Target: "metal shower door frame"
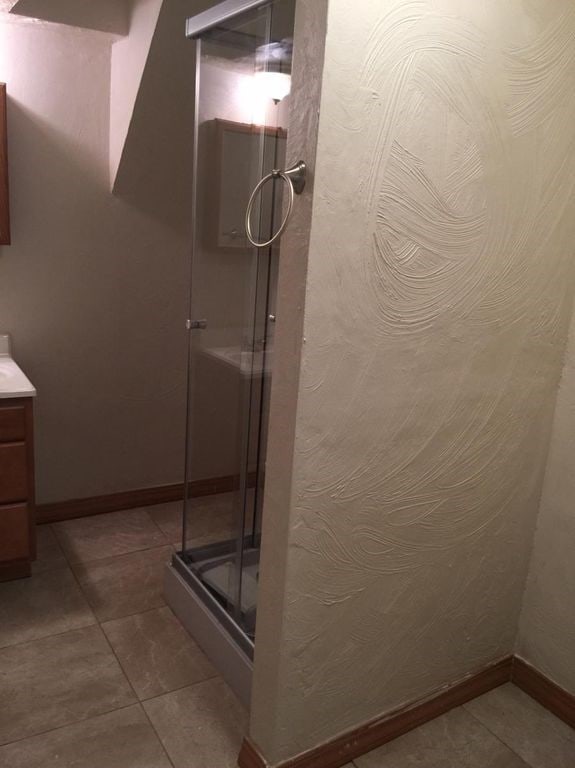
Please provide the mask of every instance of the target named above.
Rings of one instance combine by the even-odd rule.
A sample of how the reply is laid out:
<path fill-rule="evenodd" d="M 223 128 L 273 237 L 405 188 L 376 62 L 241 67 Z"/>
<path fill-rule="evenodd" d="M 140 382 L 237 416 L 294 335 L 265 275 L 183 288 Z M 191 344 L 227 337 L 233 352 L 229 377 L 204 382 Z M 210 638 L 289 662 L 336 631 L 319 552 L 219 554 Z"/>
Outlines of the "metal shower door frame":
<path fill-rule="evenodd" d="M 224 22 L 228 21 L 249 11 L 254 10 L 265 5 L 272 4 L 274 0 L 225 0 L 215 6 L 188 19 L 186 23 L 186 35 L 188 38 L 197 39 L 206 32 Z"/>

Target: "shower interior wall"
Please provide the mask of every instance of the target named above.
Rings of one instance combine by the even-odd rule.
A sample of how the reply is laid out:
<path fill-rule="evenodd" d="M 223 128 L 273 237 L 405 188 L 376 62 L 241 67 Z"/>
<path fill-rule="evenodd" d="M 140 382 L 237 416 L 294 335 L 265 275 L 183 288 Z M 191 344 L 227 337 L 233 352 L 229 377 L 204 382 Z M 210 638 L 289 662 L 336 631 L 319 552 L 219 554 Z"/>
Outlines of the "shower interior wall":
<path fill-rule="evenodd" d="M 198 167 L 198 187 L 200 191 L 198 215 L 211 224 L 201 227 L 202 232 L 195 249 L 192 294 L 192 309 L 195 317 L 207 318 L 207 329 L 203 333 L 201 344 L 207 354 L 196 356 L 193 387 L 202 396 L 192 400 L 193 441 L 198 448 L 194 453 L 192 479 L 218 478 L 233 475 L 237 470 L 239 437 L 235 432 L 240 404 L 238 377 L 240 372 L 208 352 L 213 348 L 249 349 L 253 345 L 261 345 L 266 333 L 265 323 L 260 322 L 251 338 L 245 335 L 251 321 L 245 316 L 246 306 L 253 309 L 246 300 L 246 292 L 252 290 L 252 263 L 250 251 L 244 246 L 238 247 L 220 243 L 228 234 L 231 219 L 234 230 L 243 231 L 244 208 L 236 205 L 228 216 L 226 233 L 219 231 L 212 211 L 221 209 L 225 185 L 244 174 L 240 132 L 236 141 L 239 151 L 235 152 L 231 139 L 225 157 L 215 120 L 226 121 L 231 129 L 264 122 L 274 128 L 287 130 L 290 96 L 286 97 L 279 105 L 270 107 L 266 114 L 254 113 L 252 95 L 253 75 L 249 68 L 244 75 L 234 63 L 229 64 L 223 49 L 221 56 L 211 56 L 203 61 L 200 82 L 202 110 L 199 128 L 203 133 L 203 148 L 208 145 L 213 149 L 209 156 L 200 159 Z M 270 313 L 274 315 L 279 251 L 275 247 L 270 254 Z M 251 412 L 251 428 L 256 428 L 261 415 L 265 420 L 269 403 L 265 401 Z M 269 140 L 266 144 L 266 165 L 271 166 L 275 146 Z M 257 459 L 257 444 L 251 444 L 250 468 L 254 470 Z M 273 355 L 273 336 L 267 339 L 268 353 Z M 280 147 L 278 164 L 285 163 L 285 151 Z M 266 301 L 266 293 L 260 290 L 257 298 L 260 303 Z M 254 313 L 258 318 L 266 317 L 259 306 Z M 220 168 L 219 178 L 213 178 L 214 168 Z M 226 162 L 221 166 L 222 155 Z M 242 201 L 246 190 L 242 190 Z"/>

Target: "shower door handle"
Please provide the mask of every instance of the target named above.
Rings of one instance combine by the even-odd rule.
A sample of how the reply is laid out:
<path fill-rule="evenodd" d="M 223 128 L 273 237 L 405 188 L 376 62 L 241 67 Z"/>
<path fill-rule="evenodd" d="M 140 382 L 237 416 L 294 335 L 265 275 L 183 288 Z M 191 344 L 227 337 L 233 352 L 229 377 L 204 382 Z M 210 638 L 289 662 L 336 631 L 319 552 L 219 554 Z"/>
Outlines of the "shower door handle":
<path fill-rule="evenodd" d="M 188 331 L 193 330 L 205 330 L 207 327 L 207 320 L 204 319 L 198 320 L 187 319 L 186 322 L 186 328 Z"/>
<path fill-rule="evenodd" d="M 283 234 L 292 215 L 295 197 L 296 194 L 301 194 L 305 188 L 307 171 L 306 165 L 303 161 L 299 161 L 292 168 L 284 170 L 274 170 L 263 178 L 256 186 L 250 198 L 246 212 L 245 223 L 246 234 L 249 241 L 252 245 L 258 248 L 268 247 L 273 243 Z M 257 198 L 261 190 L 270 180 L 274 181 L 280 179 L 285 182 L 288 188 L 288 207 L 284 218 L 278 230 L 269 240 L 262 242 L 257 241 L 253 234 L 251 226 L 251 220 L 254 206 Z"/>

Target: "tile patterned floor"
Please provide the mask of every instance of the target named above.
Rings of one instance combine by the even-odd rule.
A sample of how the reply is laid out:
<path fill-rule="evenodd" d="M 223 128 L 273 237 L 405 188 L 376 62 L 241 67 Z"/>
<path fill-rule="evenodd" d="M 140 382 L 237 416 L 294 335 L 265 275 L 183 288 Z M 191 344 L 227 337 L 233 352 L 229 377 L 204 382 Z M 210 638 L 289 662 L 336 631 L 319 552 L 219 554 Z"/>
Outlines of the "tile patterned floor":
<path fill-rule="evenodd" d="M 162 571 L 177 541 L 178 504 L 117 513 L 39 528 L 38 557 L 31 579 L 0 585 L 0 766 L 16 768 L 234 768 L 247 721 L 247 713 L 162 600 Z M 503 686 L 360 758 L 344 768 L 575 768 L 575 732 L 512 685 Z M 197 504 L 199 539 L 222 536 L 229 517 L 215 498 Z"/>
<path fill-rule="evenodd" d="M 180 505 L 162 505 L 163 516 L 173 522 L 168 536 L 152 517 L 158 510 L 151 508 L 115 513 L 38 528 L 38 556 L 32 578 L 0 585 L 0 766 L 14 768 L 187 768 L 234 768 L 248 716 L 211 664 L 165 604 L 162 593 L 163 567 L 170 558 L 178 536 L 174 532 Z M 214 516 L 214 500 L 197 506 L 198 524 L 202 536 L 211 534 L 212 526 L 202 518 Z M 220 515 L 217 528 L 222 528 L 226 515 Z"/>

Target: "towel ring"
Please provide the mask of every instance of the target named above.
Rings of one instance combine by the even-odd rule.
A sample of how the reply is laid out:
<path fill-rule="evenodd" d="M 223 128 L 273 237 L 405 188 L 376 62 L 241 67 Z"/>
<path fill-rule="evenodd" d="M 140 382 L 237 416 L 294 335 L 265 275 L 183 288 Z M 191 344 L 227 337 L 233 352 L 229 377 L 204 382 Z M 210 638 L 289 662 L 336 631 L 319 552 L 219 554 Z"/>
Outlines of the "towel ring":
<path fill-rule="evenodd" d="M 307 170 L 306 165 L 303 161 L 299 161 L 296 165 L 289 169 L 285 170 L 274 170 L 259 181 L 252 193 L 247 208 L 245 220 L 245 227 L 247 238 L 252 245 L 258 248 L 262 248 L 267 247 L 274 243 L 284 232 L 291 217 L 293 210 L 295 195 L 302 193 L 305 187 Z M 258 242 L 254 237 L 251 226 L 251 221 L 253 210 L 257 197 L 264 186 L 271 180 L 275 180 L 280 178 L 287 184 L 288 190 L 288 201 L 287 210 L 283 220 L 278 230 L 269 240 L 262 242 Z"/>

